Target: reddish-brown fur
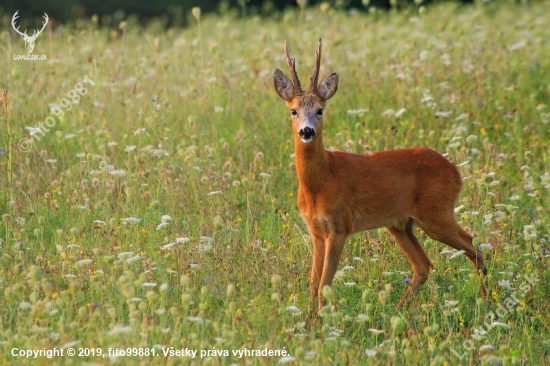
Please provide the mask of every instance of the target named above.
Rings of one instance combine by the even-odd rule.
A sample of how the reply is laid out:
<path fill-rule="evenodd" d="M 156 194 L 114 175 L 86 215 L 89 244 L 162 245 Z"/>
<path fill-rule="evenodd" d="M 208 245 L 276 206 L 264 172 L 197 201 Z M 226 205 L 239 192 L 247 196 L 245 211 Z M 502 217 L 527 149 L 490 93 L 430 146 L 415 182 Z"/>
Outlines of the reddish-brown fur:
<path fill-rule="evenodd" d="M 322 111 L 327 101 L 337 90 L 338 74 L 332 74 L 306 92 L 301 91 L 293 60 L 289 57 L 285 42 L 285 51 L 294 82 L 290 81 L 279 69 L 274 74 L 275 90 L 284 99 L 292 113 L 296 166 L 299 183 L 298 207 L 313 239 L 314 251 L 310 283 L 311 299 L 319 298 L 319 308 L 323 305 L 321 291 L 324 286 L 331 284 L 342 254 L 344 244 L 348 236 L 356 232 L 381 227 L 387 228 L 411 263 L 414 274 L 411 284 L 398 305 L 402 306 L 410 294 L 425 282 L 433 265 L 415 236 L 413 230 L 413 223 L 417 224 L 432 238 L 459 250 L 463 250 L 479 271 L 486 272 L 482 254 L 472 246 L 472 236 L 458 225 L 454 216 L 454 208 L 463 183 L 457 168 L 440 154 L 428 148 L 415 148 L 380 152 L 364 155 L 325 150 L 322 137 Z M 317 79 L 321 48 L 319 43 L 314 74 L 311 80 L 316 83 Z"/>

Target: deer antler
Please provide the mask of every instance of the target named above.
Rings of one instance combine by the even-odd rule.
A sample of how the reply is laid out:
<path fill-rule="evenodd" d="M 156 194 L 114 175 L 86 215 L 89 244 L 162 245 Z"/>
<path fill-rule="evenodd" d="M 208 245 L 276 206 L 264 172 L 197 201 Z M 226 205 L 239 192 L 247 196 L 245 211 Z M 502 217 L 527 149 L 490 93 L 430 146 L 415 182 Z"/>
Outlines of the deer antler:
<path fill-rule="evenodd" d="M 35 30 L 33 31 L 33 35 L 29 38 L 33 38 L 36 39 L 41 32 L 45 29 L 48 23 L 49 19 L 48 15 L 45 13 L 44 17 L 45 19 L 43 26 L 41 30 L 37 32 L 37 30 Z"/>
<path fill-rule="evenodd" d="M 290 57 L 288 49 L 286 40 L 285 39 L 284 46 L 284 51 L 287 63 L 290 69 L 292 78 L 293 80 L 293 93 L 294 95 L 298 95 L 303 93 L 299 79 L 296 71 L 295 64 L 295 59 Z"/>
<path fill-rule="evenodd" d="M 26 34 L 26 29 L 24 33 L 23 34 L 20 30 L 19 32 L 19 27 L 16 27 L 16 23 L 15 25 L 16 20 L 19 16 L 18 15 L 18 11 L 16 11 L 12 18 L 11 24 L 14 30 L 22 36 L 24 37 L 28 36 Z"/>
<path fill-rule="evenodd" d="M 313 73 L 310 79 L 310 91 L 315 94 L 318 94 L 318 80 L 320 68 L 321 53 L 322 45 L 322 41 L 320 37 L 319 41 L 318 48 L 315 54 L 316 55 L 315 60 L 315 64 L 314 68 Z"/>

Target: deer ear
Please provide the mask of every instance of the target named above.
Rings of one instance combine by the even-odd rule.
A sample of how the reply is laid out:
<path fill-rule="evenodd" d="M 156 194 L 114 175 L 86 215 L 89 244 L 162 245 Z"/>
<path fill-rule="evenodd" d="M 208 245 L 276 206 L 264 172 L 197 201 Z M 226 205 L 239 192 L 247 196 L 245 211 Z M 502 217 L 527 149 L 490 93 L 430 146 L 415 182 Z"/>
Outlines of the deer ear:
<path fill-rule="evenodd" d="M 294 95 L 293 90 L 293 86 L 292 82 L 280 69 L 276 69 L 274 73 L 274 86 L 277 93 L 280 97 L 286 101 L 290 101 Z"/>
<path fill-rule="evenodd" d="M 338 85 L 338 75 L 337 73 L 333 73 L 328 76 L 322 80 L 319 86 L 319 95 L 322 99 L 327 100 L 329 99 L 336 93 Z"/>

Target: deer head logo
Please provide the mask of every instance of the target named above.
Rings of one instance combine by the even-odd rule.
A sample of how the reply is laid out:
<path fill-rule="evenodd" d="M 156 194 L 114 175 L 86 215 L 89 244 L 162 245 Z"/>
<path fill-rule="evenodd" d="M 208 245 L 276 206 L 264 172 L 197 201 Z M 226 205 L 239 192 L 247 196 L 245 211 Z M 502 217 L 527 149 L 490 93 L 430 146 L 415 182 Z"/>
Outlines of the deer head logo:
<path fill-rule="evenodd" d="M 32 35 L 30 36 L 27 35 L 27 29 L 23 32 L 19 31 L 19 27 L 16 27 L 16 20 L 19 16 L 18 15 L 18 11 L 16 11 L 12 18 L 11 23 L 13 28 L 17 33 L 21 35 L 25 43 L 25 47 L 28 53 L 32 53 L 34 48 L 35 42 L 39 34 L 44 30 L 48 23 L 49 19 L 48 15 L 45 13 L 44 17 L 44 21 L 42 29 L 40 31 L 34 30 Z"/>

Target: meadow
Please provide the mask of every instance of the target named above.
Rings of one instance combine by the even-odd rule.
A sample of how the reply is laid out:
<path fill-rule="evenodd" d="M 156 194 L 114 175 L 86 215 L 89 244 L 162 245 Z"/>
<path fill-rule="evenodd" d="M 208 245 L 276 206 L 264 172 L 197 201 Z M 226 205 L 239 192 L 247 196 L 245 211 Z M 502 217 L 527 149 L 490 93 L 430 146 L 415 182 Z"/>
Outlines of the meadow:
<path fill-rule="evenodd" d="M 232 14 L 201 16 L 196 11 L 189 29 L 165 28 L 156 20 L 143 29 L 133 17 L 114 27 L 100 26 L 96 17 L 47 30 L 37 39 L 34 54 L 48 56 L 44 61 L 14 60 L 14 54 L 26 54 L 21 37 L 10 34 L 9 14 L 2 14 L 0 86 L 0 365 L 118 365 L 540 365 L 550 363 L 550 269 L 550 40 L 548 33 L 550 6 L 542 2 L 519 5 L 484 3 L 463 7 L 453 3 L 389 13 L 346 13 L 324 6 L 279 14 L 270 19 Z M 427 283 L 399 312 L 395 308 L 413 274 L 410 265 L 384 228 L 354 235 L 348 240 L 332 291 L 325 291 L 329 305 L 317 317 L 308 310 L 308 281 L 312 255 L 311 240 L 296 207 L 297 186 L 289 112 L 272 87 L 275 67 L 287 72 L 282 43 L 287 40 L 302 79 L 307 82 L 319 36 L 323 39 L 322 77 L 336 70 L 340 76 L 339 91 L 326 107 L 324 140 L 327 148 L 360 153 L 417 146 L 432 147 L 457 165 L 465 184 L 455 211 L 460 224 L 475 234 L 474 245 L 484 252 L 489 273 L 488 298 L 481 298 L 479 275 L 464 255 L 416 231 L 435 267 Z M 38 357 L 23 358 L 28 350 L 43 351 Z M 48 349 L 64 353 L 48 359 Z"/>

